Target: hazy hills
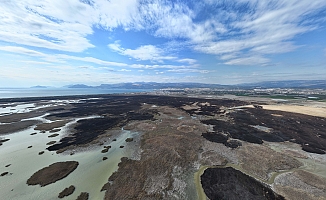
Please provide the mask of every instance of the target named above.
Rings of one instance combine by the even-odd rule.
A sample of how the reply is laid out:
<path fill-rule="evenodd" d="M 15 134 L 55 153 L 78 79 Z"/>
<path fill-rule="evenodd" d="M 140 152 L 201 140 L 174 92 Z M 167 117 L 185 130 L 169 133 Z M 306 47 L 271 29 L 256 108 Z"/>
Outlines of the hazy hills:
<path fill-rule="evenodd" d="M 228 89 L 237 88 L 241 89 L 260 88 L 296 88 L 305 89 L 303 88 L 310 89 L 326 89 L 326 80 L 291 80 L 289 81 L 267 81 L 263 82 L 251 83 L 232 85 L 210 84 L 198 83 L 168 83 L 146 82 L 123 83 L 113 84 L 102 84 L 98 86 L 90 86 L 83 84 L 78 84 L 65 86 L 65 88 L 79 88 L 79 89 L 83 88 L 106 89 L 153 89 L 176 88 L 221 88 Z"/>

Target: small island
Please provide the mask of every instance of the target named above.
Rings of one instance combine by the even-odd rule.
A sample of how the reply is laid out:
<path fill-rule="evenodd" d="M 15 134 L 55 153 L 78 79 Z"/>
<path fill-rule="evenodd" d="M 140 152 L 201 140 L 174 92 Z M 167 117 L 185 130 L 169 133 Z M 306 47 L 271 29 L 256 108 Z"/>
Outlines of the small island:
<path fill-rule="evenodd" d="M 64 162 L 58 162 L 50 165 L 40 170 L 35 173 L 27 180 L 27 184 L 30 185 L 41 185 L 41 187 L 43 187 L 50 184 L 62 179 L 66 177 L 71 173 L 77 168 L 79 163 L 75 161 L 68 161 Z"/>

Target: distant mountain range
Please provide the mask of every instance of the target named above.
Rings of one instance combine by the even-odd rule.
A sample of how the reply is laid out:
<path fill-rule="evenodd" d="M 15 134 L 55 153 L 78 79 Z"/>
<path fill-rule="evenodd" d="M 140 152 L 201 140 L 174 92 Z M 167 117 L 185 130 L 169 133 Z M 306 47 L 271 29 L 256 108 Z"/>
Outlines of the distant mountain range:
<path fill-rule="evenodd" d="M 83 84 L 78 84 L 65 86 L 65 88 L 79 88 L 79 89 L 83 88 L 106 89 L 154 89 L 177 88 L 207 88 L 232 89 L 237 88 L 241 89 L 241 88 L 245 89 L 262 88 L 298 88 L 305 89 L 303 88 L 312 89 L 326 89 L 326 80 L 292 80 L 290 81 L 268 81 L 255 83 L 251 83 L 232 85 L 209 84 L 199 83 L 168 83 L 146 82 L 125 83 L 111 84 L 102 84 L 98 86 L 90 86 Z"/>
<path fill-rule="evenodd" d="M 39 85 L 35 86 L 29 87 L 35 89 L 40 89 L 51 88 L 53 87 L 47 86 L 41 86 Z"/>
<path fill-rule="evenodd" d="M 84 88 L 105 89 L 155 89 L 174 88 L 213 88 L 220 87 L 218 88 L 225 87 L 230 87 L 217 84 L 213 84 L 193 83 L 167 83 L 147 82 L 136 82 L 134 83 L 128 83 L 108 84 L 102 84 L 98 86 L 90 86 L 82 84 L 70 85 L 64 87 L 69 88 Z"/>

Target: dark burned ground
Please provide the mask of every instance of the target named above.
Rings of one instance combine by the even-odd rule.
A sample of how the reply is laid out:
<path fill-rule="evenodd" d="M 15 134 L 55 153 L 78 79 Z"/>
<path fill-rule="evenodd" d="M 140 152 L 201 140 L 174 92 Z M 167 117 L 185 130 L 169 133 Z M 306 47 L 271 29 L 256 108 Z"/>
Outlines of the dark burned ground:
<path fill-rule="evenodd" d="M 214 125 L 214 133 L 203 133 L 203 137 L 211 141 L 222 143 L 229 147 L 235 148 L 242 144 L 232 139 L 238 139 L 252 143 L 261 144 L 265 141 L 276 142 L 290 141 L 301 145 L 303 150 L 315 153 L 324 154 L 326 150 L 326 127 L 324 118 L 316 117 L 293 113 L 278 111 L 272 111 L 254 108 L 245 108 L 242 110 L 231 110 L 233 111 L 224 115 L 230 120 L 218 120 L 213 116 L 220 115 L 224 112 L 224 107 L 231 107 L 244 105 L 249 103 L 232 100 L 202 99 L 183 97 L 157 96 L 144 95 L 126 96 L 104 96 L 100 99 L 94 99 L 88 100 L 82 103 L 73 103 L 73 108 L 66 110 L 56 110 L 56 112 L 46 117 L 52 119 L 70 119 L 76 117 L 83 117 L 95 115 L 102 117 L 98 118 L 80 120 L 76 126 L 74 134 L 61 140 L 59 144 L 48 147 L 48 150 L 55 151 L 71 145 L 79 145 L 86 144 L 97 138 L 99 135 L 104 134 L 106 130 L 118 127 L 122 127 L 133 120 L 152 120 L 155 113 L 155 109 L 150 111 L 141 109 L 144 103 L 162 106 L 169 106 L 186 111 L 190 115 L 200 115 L 212 118 L 201 121 L 206 124 Z M 271 128 L 272 132 L 264 132 L 251 126 L 258 125 Z M 183 109 L 183 105 L 190 105 L 196 103 L 197 108 L 191 109 Z"/>
<path fill-rule="evenodd" d="M 230 138 L 238 139 L 252 143 L 261 144 L 265 141 L 274 142 L 279 142 L 290 141 L 301 145 L 303 150 L 312 153 L 325 154 L 326 148 L 326 122 L 324 118 L 316 117 L 293 113 L 278 111 L 273 111 L 260 109 L 246 108 L 247 109 L 234 112 L 231 112 L 229 116 L 232 120 L 228 121 L 225 121 L 213 119 L 201 121 L 206 124 L 214 125 L 214 133 L 204 133 L 203 137 L 213 142 L 217 142 L 227 144 L 227 140 Z M 251 127 L 254 125 L 259 125 L 273 129 L 267 132 Z"/>
<path fill-rule="evenodd" d="M 237 170 L 230 167 L 225 168 L 212 168 L 206 169 L 204 173 L 201 177 L 202 186 L 208 198 L 212 200 L 238 200 L 240 196 L 242 200 L 259 200 L 263 199 L 272 200 L 284 200 L 283 197 L 275 193 L 267 186 L 263 184 L 251 177 Z"/>
<path fill-rule="evenodd" d="M 51 151 L 55 151 L 73 145 L 80 145 L 87 144 L 106 132 L 106 130 L 118 127 L 122 127 L 131 121 L 136 120 L 153 120 L 154 115 L 156 114 L 155 110 L 148 111 L 142 109 L 143 103 L 161 106 L 169 106 L 179 108 L 190 103 L 199 102 L 205 102 L 207 101 L 194 98 L 183 98 L 163 96 L 135 95 L 137 96 L 105 96 L 101 99 L 92 99 L 82 103 L 76 103 L 72 104 L 74 108 L 49 115 L 46 117 L 53 120 L 56 119 L 70 119 L 75 117 L 102 116 L 98 118 L 79 120 L 77 124 L 74 128 L 75 133 L 67 137 L 61 139 L 59 144 L 56 144 L 46 148 Z M 219 105 L 230 106 L 230 107 L 235 106 L 244 105 L 244 102 L 228 100 L 211 100 L 211 102 Z M 214 115 L 216 111 L 216 107 L 205 106 L 198 114 L 202 113 Z M 193 109 L 186 111 L 190 114 L 194 113 Z"/>

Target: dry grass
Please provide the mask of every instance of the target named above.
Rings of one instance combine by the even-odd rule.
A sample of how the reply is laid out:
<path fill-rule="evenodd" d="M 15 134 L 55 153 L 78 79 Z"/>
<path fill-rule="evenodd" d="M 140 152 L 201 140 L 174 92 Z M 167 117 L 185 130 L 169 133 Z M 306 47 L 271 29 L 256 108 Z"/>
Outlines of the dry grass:
<path fill-rule="evenodd" d="M 263 109 L 272 110 L 278 110 L 283 111 L 296 113 L 309 115 L 312 116 L 322 117 L 326 117 L 326 108 L 324 107 L 318 107 L 306 106 L 288 105 L 262 105 L 263 107 Z"/>
<path fill-rule="evenodd" d="M 106 195 L 105 199 L 160 199 L 164 197 L 174 199 L 176 195 L 181 199 L 189 199 L 184 196 L 184 190 L 187 186 L 184 180 L 178 178 L 173 175 L 176 167 L 182 169 L 184 173 L 192 169 L 195 163 L 198 159 L 198 152 L 204 140 L 201 136 L 202 131 L 207 127 L 198 121 L 194 120 L 179 120 L 178 117 L 190 118 L 186 113 L 177 109 L 161 106 L 163 107 L 154 107 L 161 113 L 156 116 L 156 121 L 150 122 L 132 122 L 131 127 L 135 128 L 134 130 L 143 132 L 141 145 L 142 151 L 140 160 L 123 159 L 119 166 L 119 170 L 112 175 L 109 180 L 114 182 L 109 186 L 105 186 L 106 191 Z"/>
<path fill-rule="evenodd" d="M 273 172 L 277 172 L 281 170 L 287 170 L 300 167 L 302 163 L 295 159 L 282 153 L 277 152 L 265 146 L 253 144 L 244 144 L 244 146 L 239 149 L 239 157 L 241 161 L 241 167 L 247 172 L 263 180 L 267 181 L 269 178 L 269 174 Z"/>

